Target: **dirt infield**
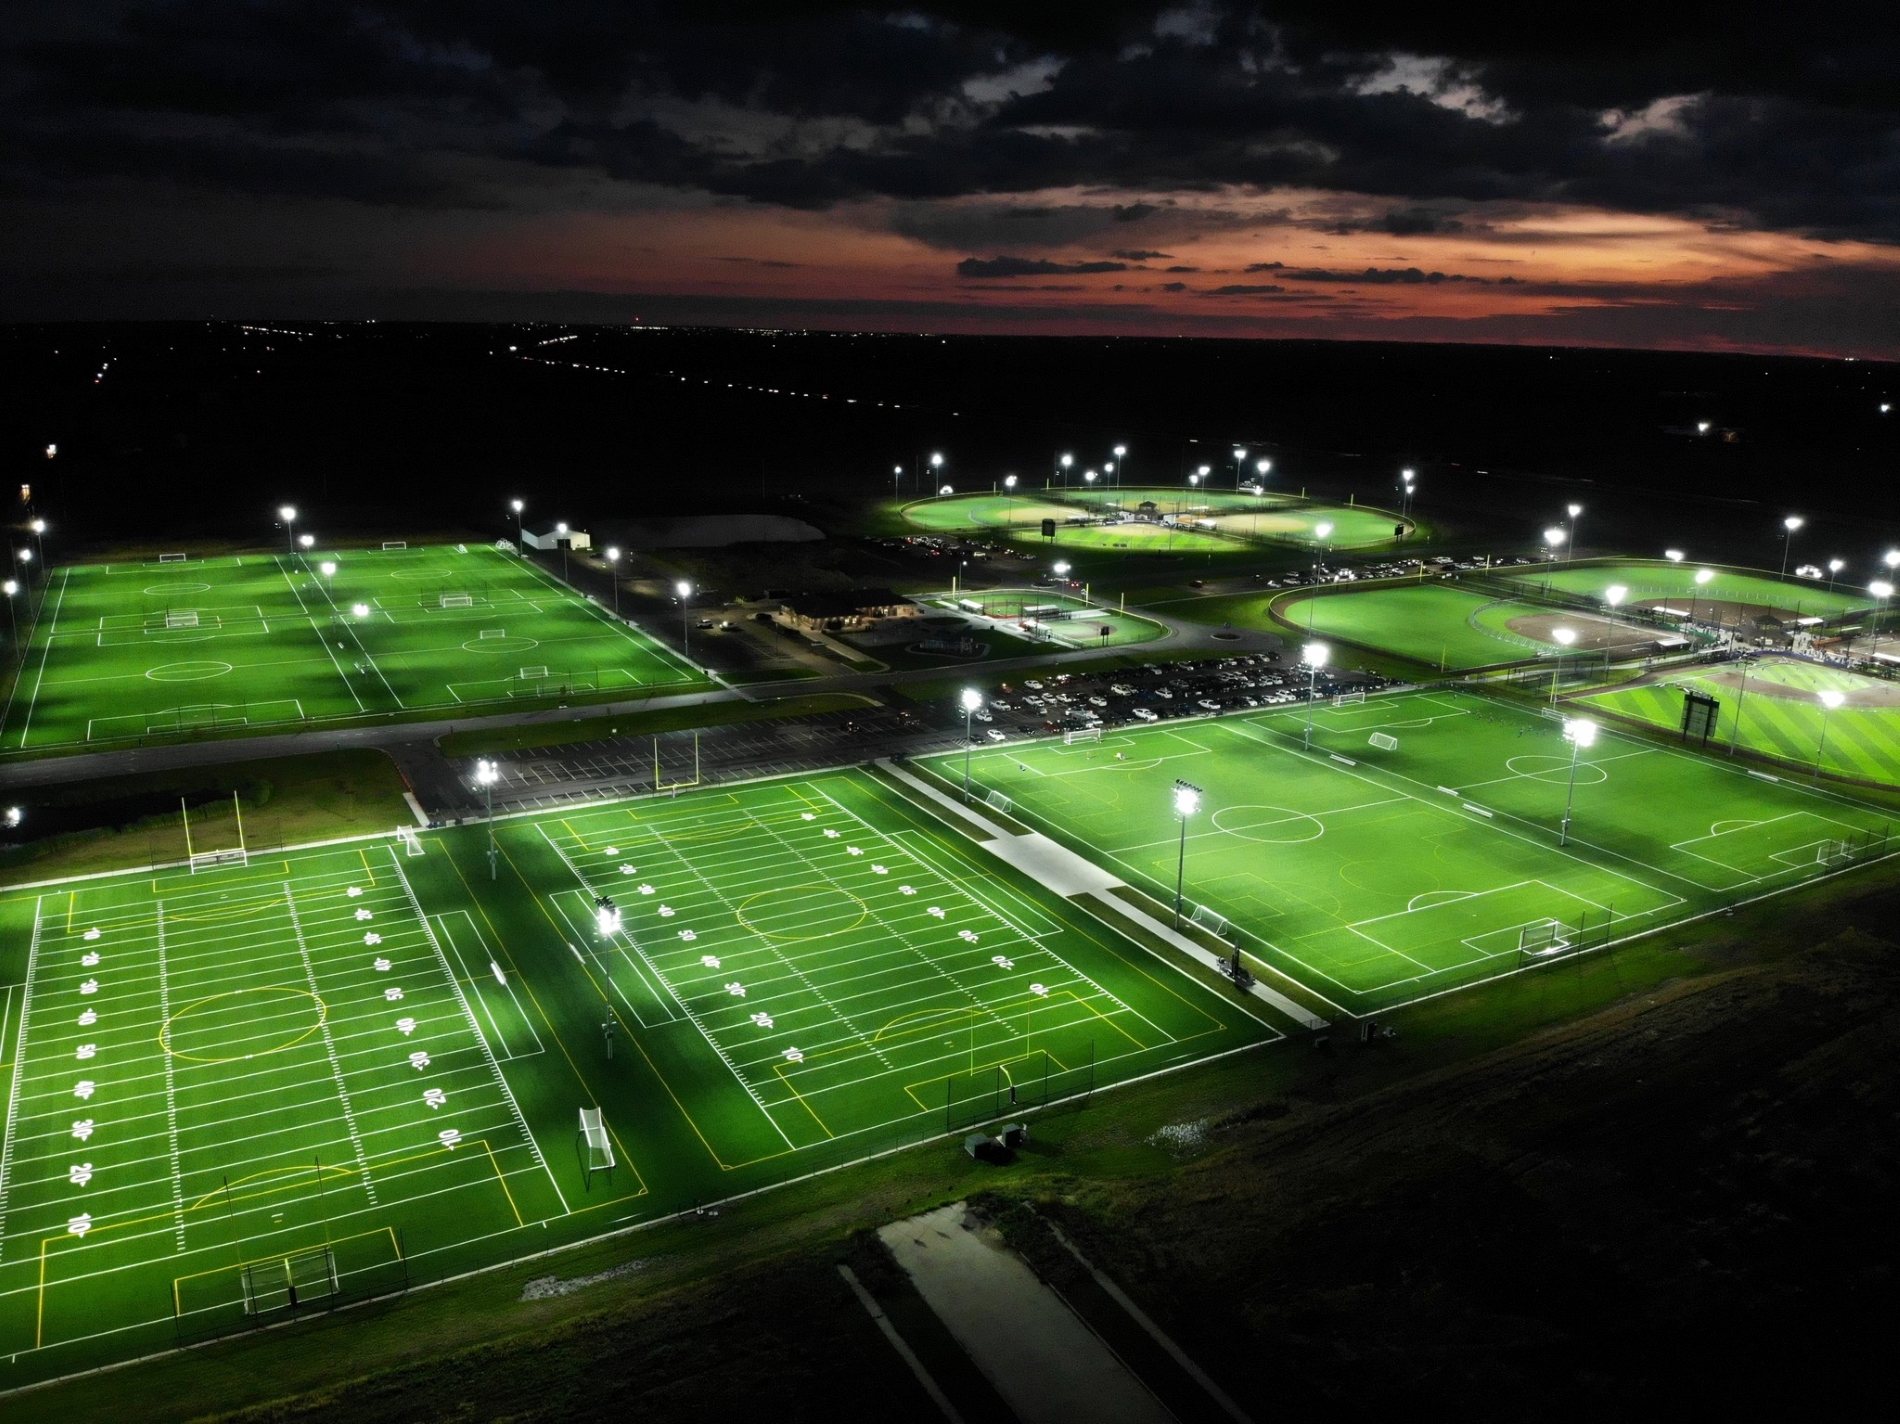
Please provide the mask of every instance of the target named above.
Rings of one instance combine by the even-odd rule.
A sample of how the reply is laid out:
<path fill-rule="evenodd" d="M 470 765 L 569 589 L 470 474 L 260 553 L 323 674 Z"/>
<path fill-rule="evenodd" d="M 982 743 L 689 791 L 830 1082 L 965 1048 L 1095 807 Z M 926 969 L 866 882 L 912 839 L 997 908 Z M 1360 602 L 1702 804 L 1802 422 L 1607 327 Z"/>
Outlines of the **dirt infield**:
<path fill-rule="evenodd" d="M 1667 636 L 1663 631 L 1637 627 L 1588 614 L 1536 612 L 1520 615 L 1507 619 L 1504 626 L 1513 633 L 1554 647 L 1559 646 L 1553 630 L 1566 627 L 1578 635 L 1571 649 L 1579 651 L 1605 651 L 1614 656 L 1632 656 L 1655 649 L 1659 637 Z"/>

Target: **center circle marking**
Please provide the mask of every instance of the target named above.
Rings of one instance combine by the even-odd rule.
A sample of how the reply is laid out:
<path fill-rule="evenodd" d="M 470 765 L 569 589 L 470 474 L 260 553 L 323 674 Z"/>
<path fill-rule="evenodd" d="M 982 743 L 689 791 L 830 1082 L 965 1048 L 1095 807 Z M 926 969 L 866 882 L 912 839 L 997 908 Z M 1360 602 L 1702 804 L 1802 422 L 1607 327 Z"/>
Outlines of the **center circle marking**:
<path fill-rule="evenodd" d="M 1212 821 L 1217 829 L 1251 841 L 1274 844 L 1298 843 L 1319 838 L 1326 831 L 1323 823 L 1313 816 L 1286 808 L 1256 804 L 1222 807 L 1213 814 Z"/>
<path fill-rule="evenodd" d="M 869 909 L 859 897 L 829 884 L 814 884 L 782 890 L 761 891 L 745 899 L 734 912 L 741 925 L 768 939 L 780 942 L 813 940 L 854 929 L 868 917 Z"/>
<path fill-rule="evenodd" d="M 286 986 L 269 986 L 229 991 L 198 1000 L 178 1010 L 166 1020 L 159 1034 L 159 1045 L 173 1057 L 201 1064 L 226 1064 L 284 1051 L 320 1032 L 328 1016 L 324 1002 L 310 991 Z M 282 1040 L 243 1052 L 223 1052 L 224 1047 L 244 1040 L 244 1030 L 257 1015 L 270 1012 L 270 1003 L 299 1005 L 301 1021 L 284 1026 Z"/>
<path fill-rule="evenodd" d="M 148 670 L 144 675 L 147 679 L 162 682 L 184 682 L 210 679 L 233 672 L 233 667 L 230 663 L 214 660 L 188 661 L 164 665 Z"/>
<path fill-rule="evenodd" d="M 205 592 L 210 590 L 211 585 L 200 582 L 150 586 L 142 590 L 143 595 L 161 597 L 175 594 Z"/>
<path fill-rule="evenodd" d="M 1568 782 L 1571 764 L 1569 758 L 1536 754 L 1528 754 L 1508 758 L 1506 768 L 1516 775 L 1547 782 Z M 1577 766 L 1577 784 L 1582 785 L 1598 784 L 1607 780 L 1607 771 L 1593 764 L 1580 762 Z"/>
<path fill-rule="evenodd" d="M 468 640 L 461 645 L 464 650 L 480 653 L 512 653 L 525 652 L 539 646 L 538 640 L 521 636 L 503 636 L 505 637 L 483 639 L 479 638 Z"/>

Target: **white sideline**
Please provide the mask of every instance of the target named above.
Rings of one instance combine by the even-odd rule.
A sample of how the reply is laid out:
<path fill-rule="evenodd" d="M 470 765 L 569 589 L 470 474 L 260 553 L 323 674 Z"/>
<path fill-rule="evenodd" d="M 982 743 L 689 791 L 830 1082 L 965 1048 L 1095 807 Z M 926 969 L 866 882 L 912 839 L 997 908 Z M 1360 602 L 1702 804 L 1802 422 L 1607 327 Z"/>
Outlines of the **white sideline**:
<path fill-rule="evenodd" d="M 1011 834 L 967 805 L 885 758 L 876 763 L 886 774 L 988 834 L 978 845 L 1065 899 L 1087 894 L 1217 973 L 1223 969 L 1222 959 L 1110 891 L 1126 883 L 1041 833 Z M 1287 996 L 1256 980 L 1248 991 L 1309 1030 L 1325 1029 L 1329 1023 Z"/>

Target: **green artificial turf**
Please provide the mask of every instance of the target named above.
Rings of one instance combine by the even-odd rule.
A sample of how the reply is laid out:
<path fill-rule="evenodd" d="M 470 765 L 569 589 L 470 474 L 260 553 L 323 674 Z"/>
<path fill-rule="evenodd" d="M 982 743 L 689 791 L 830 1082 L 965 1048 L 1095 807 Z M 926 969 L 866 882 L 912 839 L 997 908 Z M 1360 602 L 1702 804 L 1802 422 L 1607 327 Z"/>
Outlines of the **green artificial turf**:
<path fill-rule="evenodd" d="M 1887 808 L 1787 781 L 1766 780 L 1728 762 L 1606 732 L 1579 760 L 1570 844 L 1557 845 L 1572 762 L 1559 720 L 1466 693 L 1413 693 L 1313 709 L 1313 750 L 1302 749 L 1307 714 L 1302 707 L 1108 734 L 1101 741 L 978 749 L 972 764 L 977 783 L 1012 799 L 1014 815 L 1047 828 L 1158 897 L 1172 900 L 1181 850 L 1171 791 L 1179 779 L 1202 788 L 1204 803 L 1187 828 L 1186 904 L 1205 906 L 1250 950 L 1300 984 L 1355 1012 L 1382 1009 L 1541 962 L 1539 936 L 1552 932 L 1555 950 L 1603 943 L 1802 881 L 1886 849 Z M 961 758 L 951 756 L 945 774 L 960 774 Z"/>
<path fill-rule="evenodd" d="M 1873 607 L 1874 599 L 1862 589 L 1780 578 L 1768 573 L 1685 562 L 1627 560 L 1570 565 L 1557 562 L 1505 573 L 1500 576 L 1535 587 L 1601 599 L 1613 585 L 1627 589 L 1622 601 L 1625 606 L 1646 606 L 1658 603 L 1714 621 L 1733 621 L 1734 609 L 1758 610 L 1784 618 L 1815 616 L 1832 619 Z M 1712 576 L 1698 584 L 1698 576 L 1706 571 Z"/>
<path fill-rule="evenodd" d="M 1717 699 L 1720 706 L 1713 746 L 1736 745 L 1738 724 L 1740 749 L 1806 769 L 1815 766 L 1817 755 L 1826 773 L 1900 787 L 1900 685 L 1800 659 L 1769 656 L 1755 660 L 1744 675 L 1739 663 L 1710 669 L 1678 670 L 1651 681 L 1590 696 L 1581 701 L 1602 710 L 1673 731 L 1682 725 L 1685 692 L 1690 689 Z M 1827 714 L 1817 695 L 1826 688 L 1840 692 L 1847 699 L 1839 709 Z"/>
<path fill-rule="evenodd" d="M 657 643 L 514 555 L 484 544 L 67 567 L 57 571 L 0 730 L 0 750 L 44 751 L 204 734 L 288 730 L 314 722 L 393 718 L 708 686 L 704 676 Z"/>
<path fill-rule="evenodd" d="M 1204 979 L 1135 946 L 983 855 L 864 772 L 847 772 L 521 817 L 498 824 L 497 879 L 490 878 L 485 827 L 421 833 L 418 856 L 395 838 L 253 856 L 247 865 L 113 875 L 0 894 L 0 1055 L 8 1097 L 0 1192 L 0 1389 L 580 1240 L 1139 1076 L 1271 1040 L 1274 1031 Z M 618 1165 L 587 1179 L 576 1139 L 580 1108 L 601 1107 Z M 601 895 L 617 902 L 619 928 L 598 921 Z"/>

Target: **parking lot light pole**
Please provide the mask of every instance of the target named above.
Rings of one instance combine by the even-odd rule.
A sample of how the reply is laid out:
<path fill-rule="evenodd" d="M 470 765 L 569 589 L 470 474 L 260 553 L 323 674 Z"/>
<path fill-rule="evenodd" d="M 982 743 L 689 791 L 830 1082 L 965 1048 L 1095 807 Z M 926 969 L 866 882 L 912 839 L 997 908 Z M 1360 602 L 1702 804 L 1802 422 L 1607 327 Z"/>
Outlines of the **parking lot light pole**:
<path fill-rule="evenodd" d="M 492 800 L 492 789 L 499 776 L 498 766 L 493 760 L 481 759 L 477 764 L 476 781 L 484 790 L 485 798 L 488 844 L 488 858 L 491 870 L 491 881 L 498 879 L 498 848 L 494 832 Z"/>
<path fill-rule="evenodd" d="M 1566 719 L 1563 725 L 1563 735 L 1573 746 L 1565 811 L 1560 830 L 1560 846 L 1567 845 L 1568 832 L 1571 825 L 1578 763 L 1581 750 L 1586 749 L 1593 745 L 1597 734 L 1597 724 L 1588 718 Z"/>
<path fill-rule="evenodd" d="M 690 600 L 693 589 L 689 582 L 683 580 L 676 583 L 676 592 L 680 600 L 682 609 L 682 633 L 683 651 L 690 657 Z"/>
<path fill-rule="evenodd" d="M 1329 653 L 1327 645 L 1317 642 L 1308 642 L 1301 650 L 1301 660 L 1309 672 L 1309 694 L 1303 741 L 1303 746 L 1310 750 L 1313 719 L 1313 704 L 1316 699 L 1317 673 L 1327 664 Z"/>
<path fill-rule="evenodd" d="M 618 601 L 619 585 L 617 570 L 617 566 L 620 556 L 620 551 L 617 547 L 609 546 L 605 551 L 604 557 L 608 565 L 613 592 L 613 606 L 615 617 L 619 619 Z"/>
<path fill-rule="evenodd" d="M 975 689 L 964 689 L 961 695 L 960 701 L 966 715 L 966 750 L 963 784 L 963 795 L 966 803 L 970 800 L 971 778 L 971 754 L 973 743 L 973 714 L 982 704 L 984 699 L 981 693 Z"/>
<path fill-rule="evenodd" d="M 1185 842 L 1189 818 L 1198 811 L 1202 792 L 1199 788 L 1183 780 L 1174 782 L 1173 803 L 1180 826 L 1179 849 L 1177 867 L 1177 888 L 1174 907 L 1174 929 L 1181 929 L 1184 889 Z"/>
<path fill-rule="evenodd" d="M 1817 695 L 1824 708 L 1823 723 L 1817 747 L 1814 776 L 1818 780 L 1823 762 L 1827 737 L 1832 713 L 1845 702 L 1845 695 L 1837 689 L 1827 688 L 1819 691 Z"/>

